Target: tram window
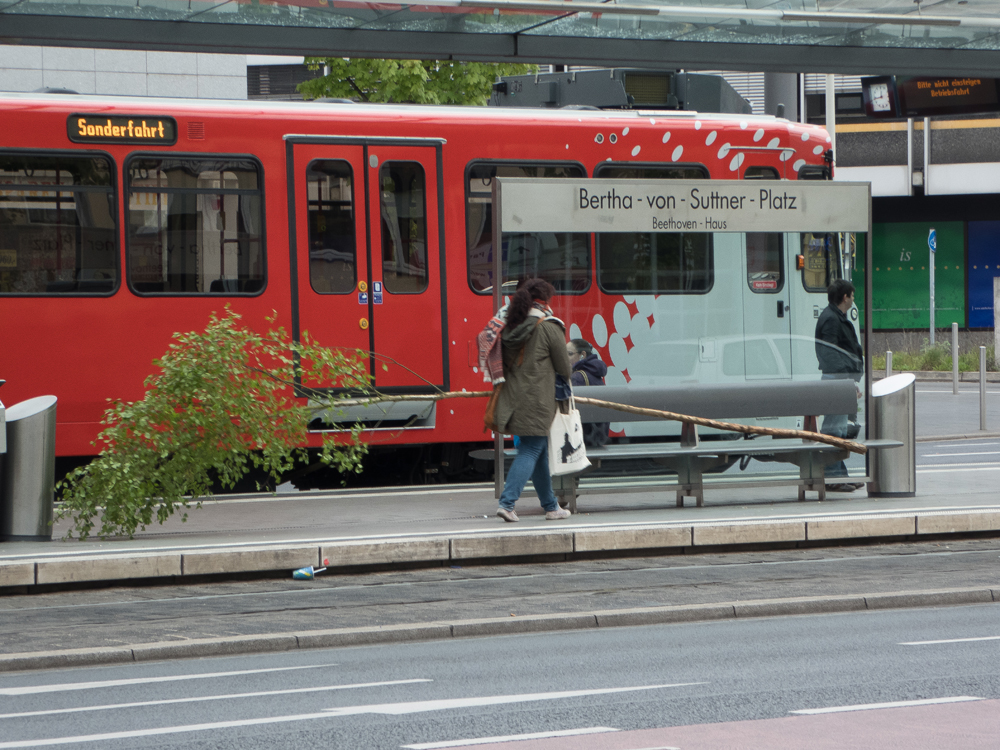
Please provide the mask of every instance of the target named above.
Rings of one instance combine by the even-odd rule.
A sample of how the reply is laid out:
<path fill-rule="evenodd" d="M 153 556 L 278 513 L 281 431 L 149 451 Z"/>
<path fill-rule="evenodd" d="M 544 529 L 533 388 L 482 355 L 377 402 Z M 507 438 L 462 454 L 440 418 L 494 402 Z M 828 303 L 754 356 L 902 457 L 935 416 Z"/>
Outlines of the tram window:
<path fill-rule="evenodd" d="M 747 180 L 776 180 L 780 179 L 779 173 L 775 168 L 767 166 L 749 166 L 744 173 L 743 178 Z"/>
<path fill-rule="evenodd" d="M 798 170 L 798 180 L 828 180 L 832 179 L 830 168 L 828 166 L 804 165 Z"/>
<path fill-rule="evenodd" d="M 598 233 L 597 238 L 597 260 L 598 282 L 601 289 L 609 293 L 635 292 L 642 293 L 706 294 L 714 284 L 714 267 L 712 235 L 708 233 L 676 232 L 657 232 L 653 233 Z M 706 179 L 710 176 L 702 165 L 641 165 L 604 163 L 595 170 L 595 178 L 634 179 Z"/>
<path fill-rule="evenodd" d="M 130 287 L 138 294 L 210 294 L 243 295 L 261 293 L 265 282 L 262 197 L 259 163 L 251 158 L 182 156 L 172 154 L 168 157 L 144 155 L 131 158 L 126 164 L 128 276 Z"/>
<path fill-rule="evenodd" d="M 426 204 L 425 197 L 425 177 L 423 167 L 417 162 L 385 162 L 379 172 L 382 246 L 382 268 L 385 290 L 390 293 L 421 293 L 428 287 Z"/>
<path fill-rule="evenodd" d="M 116 197 L 113 162 L 106 156 L 0 153 L 0 295 L 110 294 L 117 288 L 119 275 L 116 221 Z"/>
<path fill-rule="evenodd" d="M 783 236 L 778 233 L 746 233 L 747 272 L 747 285 L 754 293 L 771 294 L 780 292 L 784 286 L 783 257 Z"/>
<path fill-rule="evenodd" d="M 503 232 L 503 282 L 506 287 L 527 277 L 540 277 L 552 283 L 558 294 L 575 294 L 585 292 L 590 284 L 590 249 L 588 233 L 548 232 L 525 233 Z M 514 164 L 474 163 L 467 169 L 466 200 L 468 277 L 471 288 L 478 293 L 487 294 L 492 292 L 493 270 L 491 198 L 493 177 L 576 178 L 587 177 L 583 167 L 576 164 Z"/>
<path fill-rule="evenodd" d="M 802 253 L 804 257 L 804 264 L 802 274 L 803 287 L 808 291 L 825 292 L 830 283 L 839 277 L 838 248 L 835 235 L 830 233 L 802 233 Z"/>
<path fill-rule="evenodd" d="M 307 183 L 308 225 L 310 283 L 314 291 L 323 294 L 338 294 L 353 293 L 356 285 L 356 231 L 353 195 L 353 176 L 350 163 L 338 160 L 316 160 L 308 165 L 306 176 Z"/>

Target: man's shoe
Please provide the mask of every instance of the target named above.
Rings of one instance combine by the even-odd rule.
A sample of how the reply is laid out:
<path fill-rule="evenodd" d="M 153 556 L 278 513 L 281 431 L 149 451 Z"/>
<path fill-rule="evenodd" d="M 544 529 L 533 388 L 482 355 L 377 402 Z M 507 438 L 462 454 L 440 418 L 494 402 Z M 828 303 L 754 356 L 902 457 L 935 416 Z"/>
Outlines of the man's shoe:
<path fill-rule="evenodd" d="M 572 515 L 568 509 L 562 508 L 556 508 L 558 509 L 546 512 L 545 517 L 546 520 L 559 520 L 567 518 Z"/>
<path fill-rule="evenodd" d="M 827 491 L 834 492 L 842 492 L 847 493 L 855 491 L 855 484 L 840 483 L 842 484 L 828 484 L 826 487 Z"/>
<path fill-rule="evenodd" d="M 853 483 L 853 487 L 858 490 L 863 489 L 866 485 L 863 483 Z"/>
<path fill-rule="evenodd" d="M 496 515 L 505 521 L 510 523 L 519 521 L 519 518 L 514 510 L 508 510 L 501 507 L 497 511 Z"/>

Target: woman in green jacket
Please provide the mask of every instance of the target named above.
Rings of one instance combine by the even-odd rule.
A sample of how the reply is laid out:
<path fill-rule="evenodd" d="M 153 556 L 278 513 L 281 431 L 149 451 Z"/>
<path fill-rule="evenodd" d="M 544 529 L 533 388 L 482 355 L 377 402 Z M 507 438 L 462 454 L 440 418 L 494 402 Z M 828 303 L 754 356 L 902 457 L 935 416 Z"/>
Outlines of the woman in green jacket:
<path fill-rule="evenodd" d="M 511 299 L 507 312 L 506 324 L 501 336 L 504 384 L 496 405 L 496 419 L 503 433 L 519 436 L 518 451 L 505 482 L 497 515 L 508 523 L 519 521 L 513 507 L 530 477 L 548 521 L 569 518 L 570 511 L 560 508 L 553 492 L 548 462 L 548 434 L 556 412 L 555 385 L 557 372 L 569 383 L 572 372 L 566 348 L 565 329 L 562 321 L 554 317 L 548 303 L 555 291 L 550 283 L 541 279 L 529 279 L 522 284 Z"/>

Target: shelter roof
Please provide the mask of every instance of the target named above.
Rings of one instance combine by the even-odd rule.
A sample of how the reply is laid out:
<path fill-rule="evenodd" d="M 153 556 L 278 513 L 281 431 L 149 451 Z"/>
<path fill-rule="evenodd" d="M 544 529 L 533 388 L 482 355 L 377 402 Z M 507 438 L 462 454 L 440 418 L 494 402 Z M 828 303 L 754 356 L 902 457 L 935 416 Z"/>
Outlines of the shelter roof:
<path fill-rule="evenodd" d="M 995 0 L 625 0 L 618 2 L 555 0 L 452 0 L 372 2 L 349 0 L 0 0 L 0 43 L 234 53 L 507 61 L 586 65 L 765 71 L 1000 76 L 1000 21 Z"/>

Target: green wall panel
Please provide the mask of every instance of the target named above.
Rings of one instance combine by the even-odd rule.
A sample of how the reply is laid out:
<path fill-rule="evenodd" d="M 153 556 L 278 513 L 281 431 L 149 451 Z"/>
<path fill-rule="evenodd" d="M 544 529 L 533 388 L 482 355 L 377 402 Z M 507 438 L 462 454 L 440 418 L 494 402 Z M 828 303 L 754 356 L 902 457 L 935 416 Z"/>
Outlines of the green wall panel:
<path fill-rule="evenodd" d="M 930 229 L 935 227 L 937 234 L 937 248 L 935 268 L 935 327 L 946 328 L 954 322 L 965 327 L 964 223 L 960 222 L 877 223 L 873 228 L 873 266 L 871 270 L 873 290 L 873 315 L 872 324 L 874 329 L 917 329 L 929 327 L 929 281 L 927 237 Z"/>

